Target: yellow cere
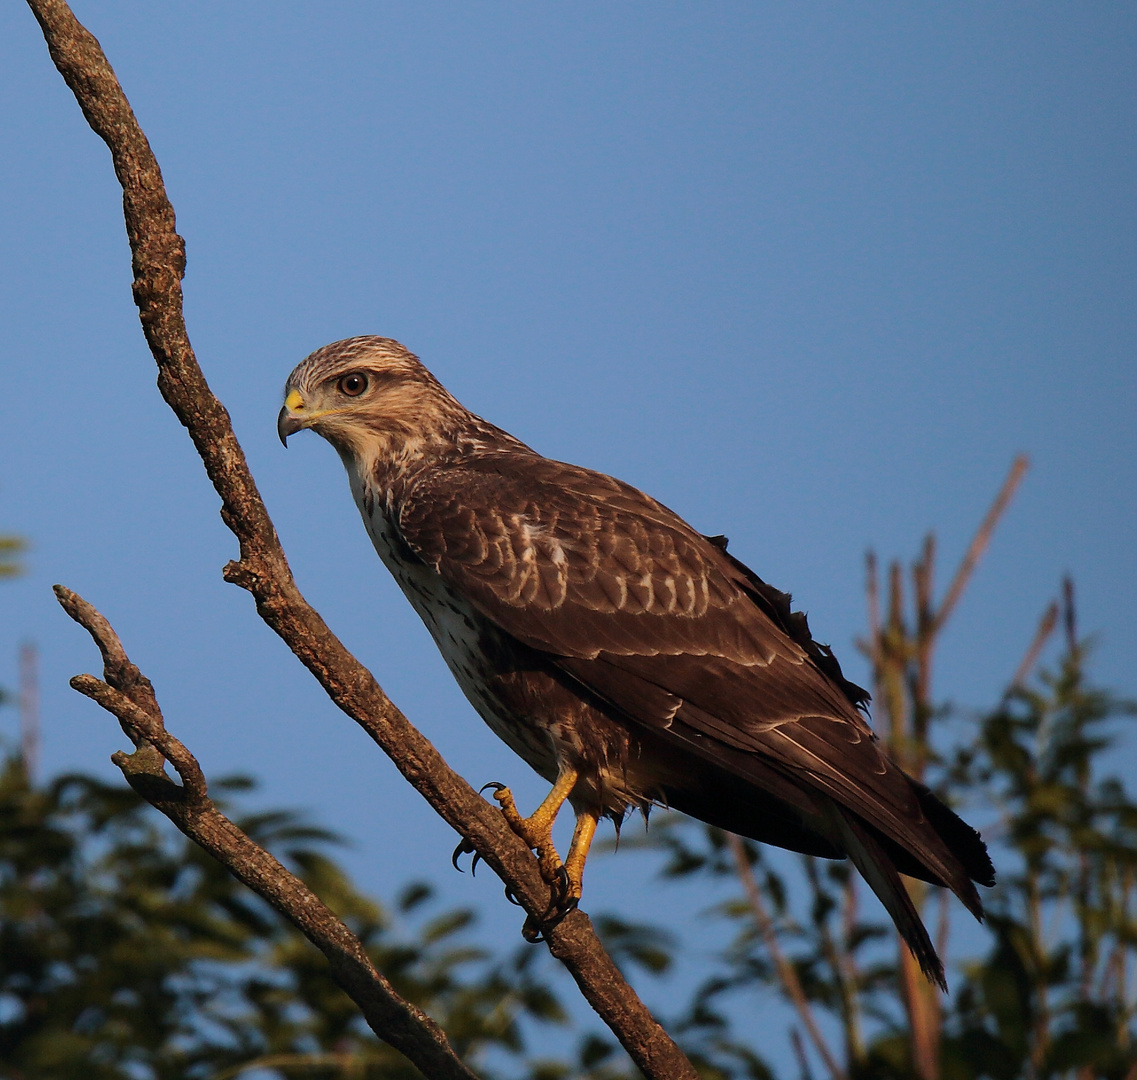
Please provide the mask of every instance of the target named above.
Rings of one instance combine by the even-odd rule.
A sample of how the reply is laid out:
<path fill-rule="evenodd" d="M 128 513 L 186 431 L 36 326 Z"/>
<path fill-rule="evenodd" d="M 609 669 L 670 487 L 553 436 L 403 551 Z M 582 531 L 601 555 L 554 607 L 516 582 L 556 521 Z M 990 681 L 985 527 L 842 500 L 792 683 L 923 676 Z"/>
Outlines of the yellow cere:
<path fill-rule="evenodd" d="M 286 397 L 284 404 L 289 410 L 295 411 L 303 408 L 304 400 L 302 396 L 298 390 L 292 389 Z"/>

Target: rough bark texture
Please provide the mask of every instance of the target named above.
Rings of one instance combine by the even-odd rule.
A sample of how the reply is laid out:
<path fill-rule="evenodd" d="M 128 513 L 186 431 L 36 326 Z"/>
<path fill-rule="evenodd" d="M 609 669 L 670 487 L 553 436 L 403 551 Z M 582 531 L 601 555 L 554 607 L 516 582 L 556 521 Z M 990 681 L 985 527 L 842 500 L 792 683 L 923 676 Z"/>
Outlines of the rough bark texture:
<path fill-rule="evenodd" d="M 136 748 L 132 754 L 116 753 L 112 758 L 133 788 L 190 838 L 226 866 L 229 871 L 292 922 L 327 958 L 337 983 L 353 998 L 375 1034 L 405 1055 L 426 1076 L 443 1080 L 478 1080 L 453 1051 L 442 1029 L 426 1014 L 400 997 L 371 961 L 359 940 L 302 882 L 216 809 L 208 795 L 205 777 L 192 753 L 167 730 L 150 682 L 129 659 L 111 626 L 96 609 L 72 591 L 57 585 L 55 594 L 68 614 L 91 633 L 104 658 L 104 681 L 85 674 L 74 677 L 71 686 L 116 716 Z M 176 770 L 182 782 L 179 786 L 164 772 L 167 760 Z"/>
<path fill-rule="evenodd" d="M 156 159 L 99 44 L 61 0 L 27 0 L 43 31 L 53 61 L 75 96 L 90 126 L 108 145 L 123 192 L 124 216 L 132 253 L 135 298 L 145 336 L 158 365 L 158 389 L 188 431 L 222 502 L 222 517 L 239 541 L 241 558 L 225 567 L 225 578 L 251 592 L 259 614 L 318 679 L 333 701 L 368 732 L 415 788 L 498 874 L 528 914 L 539 918 L 548 908 L 549 892 L 528 849 L 505 824 L 499 812 L 448 767 L 436 750 L 412 725 L 301 596 L 223 405 L 211 393 L 193 353 L 183 319 L 181 285 L 186 257 Z M 576 910 L 546 934 L 550 950 L 569 969 L 585 997 L 647 1077 L 660 1080 L 696 1080 L 696 1072 L 627 983 L 598 940 L 586 914 Z"/>

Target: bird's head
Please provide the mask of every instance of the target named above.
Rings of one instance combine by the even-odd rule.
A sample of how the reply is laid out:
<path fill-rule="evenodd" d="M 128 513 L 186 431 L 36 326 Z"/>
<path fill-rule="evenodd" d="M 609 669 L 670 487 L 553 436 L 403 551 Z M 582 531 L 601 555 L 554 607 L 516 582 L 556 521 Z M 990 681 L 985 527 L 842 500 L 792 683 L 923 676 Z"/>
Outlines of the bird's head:
<path fill-rule="evenodd" d="M 468 415 L 414 355 L 393 339 L 365 335 L 336 342 L 313 352 L 294 369 L 286 382 L 284 403 L 278 417 L 278 434 L 286 446 L 288 436 L 309 427 L 332 443 L 345 459 L 384 460 L 442 438 Z"/>

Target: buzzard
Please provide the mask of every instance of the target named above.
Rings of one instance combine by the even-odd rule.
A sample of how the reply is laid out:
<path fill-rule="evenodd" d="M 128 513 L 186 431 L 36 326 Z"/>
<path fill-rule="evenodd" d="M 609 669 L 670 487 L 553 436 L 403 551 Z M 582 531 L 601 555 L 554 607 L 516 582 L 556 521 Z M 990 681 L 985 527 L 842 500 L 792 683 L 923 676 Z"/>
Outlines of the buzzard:
<path fill-rule="evenodd" d="M 549 459 L 461 406 L 408 350 L 392 339 L 365 335 L 330 344 L 309 355 L 290 375 L 278 421 L 280 438 L 310 427 L 336 447 L 349 475 L 351 491 L 376 550 L 427 627 L 466 696 L 491 729 L 554 787 L 532 816 L 522 817 L 506 787 L 491 784 L 509 824 L 535 851 L 555 897 L 543 923 L 528 928 L 533 937 L 579 900 L 584 863 L 600 817 L 620 823 L 629 811 L 669 806 L 725 830 L 808 855 L 851 859 L 882 902 L 928 977 L 943 984 L 943 967 L 900 877 L 901 873 L 951 889 L 979 919 L 983 909 L 974 883 L 993 884 L 993 869 L 980 835 L 881 751 L 863 714 L 869 695 L 844 677 L 831 649 L 812 640 L 804 614 L 791 611 L 789 599 L 728 553 L 725 538 L 704 536 L 659 502 L 611 476 Z M 551 826 L 566 800 L 577 814 L 574 834 L 563 864 L 552 843 Z"/>

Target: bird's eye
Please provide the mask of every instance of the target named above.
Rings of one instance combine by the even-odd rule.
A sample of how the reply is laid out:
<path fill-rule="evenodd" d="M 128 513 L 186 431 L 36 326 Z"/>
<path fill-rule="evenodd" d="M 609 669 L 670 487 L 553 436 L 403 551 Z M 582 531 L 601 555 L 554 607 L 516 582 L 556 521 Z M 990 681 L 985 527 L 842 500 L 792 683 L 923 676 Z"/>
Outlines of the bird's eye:
<path fill-rule="evenodd" d="M 368 388 L 368 379 L 365 374 L 356 372 L 348 374 L 340 378 L 338 385 L 340 392 L 349 397 L 355 397 L 360 395 Z"/>

